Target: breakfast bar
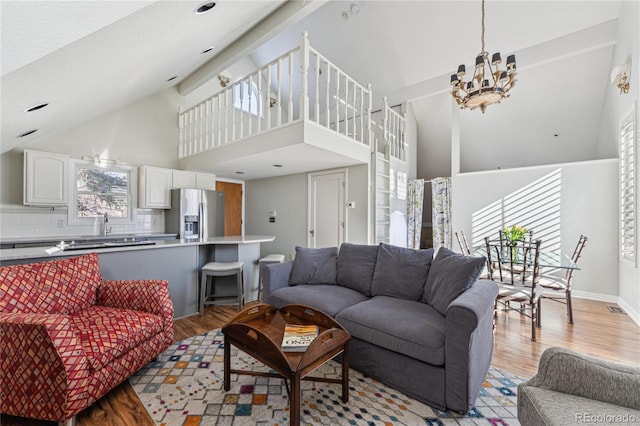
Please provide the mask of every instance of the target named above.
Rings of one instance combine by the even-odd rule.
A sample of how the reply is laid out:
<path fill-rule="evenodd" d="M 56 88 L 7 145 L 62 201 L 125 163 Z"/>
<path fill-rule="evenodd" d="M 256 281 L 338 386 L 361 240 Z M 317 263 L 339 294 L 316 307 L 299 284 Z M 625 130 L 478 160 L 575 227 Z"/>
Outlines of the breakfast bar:
<path fill-rule="evenodd" d="M 174 305 L 176 319 L 198 313 L 198 283 L 201 267 L 208 262 L 213 261 L 224 262 L 239 261 L 244 263 L 244 292 L 245 300 L 254 300 L 257 296 L 257 266 L 260 255 L 260 243 L 274 241 L 274 236 L 247 235 L 243 236 L 210 237 L 202 239 L 178 239 L 154 241 L 154 244 L 147 244 L 97 248 L 86 250 L 59 250 L 55 246 L 0 249 L 0 266 L 38 262 L 77 255 L 94 251 L 98 253 L 102 273 L 104 280 L 137 279 L 163 279 L 169 281 L 169 292 Z"/>

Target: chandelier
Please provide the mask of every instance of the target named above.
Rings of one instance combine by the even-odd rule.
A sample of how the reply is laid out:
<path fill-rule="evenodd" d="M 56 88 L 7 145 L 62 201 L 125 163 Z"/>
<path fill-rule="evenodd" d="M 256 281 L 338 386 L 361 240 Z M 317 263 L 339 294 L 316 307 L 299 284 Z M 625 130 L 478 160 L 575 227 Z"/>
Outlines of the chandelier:
<path fill-rule="evenodd" d="M 485 1 L 482 0 L 482 16 L 481 51 L 475 59 L 475 68 L 472 78 L 467 83 L 463 79 L 466 71 L 464 64 L 459 65 L 457 73 L 451 75 L 452 95 L 461 109 L 468 108 L 473 110 L 479 107 L 484 114 L 488 105 L 499 103 L 502 99 L 510 96 L 509 92 L 516 82 L 516 66 L 515 55 L 508 55 L 506 65 L 506 70 L 500 70 L 501 57 L 499 52 L 493 54 L 489 62 L 489 53 L 485 51 Z"/>

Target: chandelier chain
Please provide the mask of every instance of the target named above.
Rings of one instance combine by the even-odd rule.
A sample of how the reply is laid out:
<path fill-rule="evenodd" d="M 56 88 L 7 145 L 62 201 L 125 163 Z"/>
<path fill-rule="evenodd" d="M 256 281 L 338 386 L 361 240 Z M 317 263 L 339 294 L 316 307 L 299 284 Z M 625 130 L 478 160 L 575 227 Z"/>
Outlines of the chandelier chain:
<path fill-rule="evenodd" d="M 481 8 L 482 12 L 482 16 L 481 35 L 481 52 L 485 52 L 485 2 L 486 1 L 482 0 L 482 4 Z"/>

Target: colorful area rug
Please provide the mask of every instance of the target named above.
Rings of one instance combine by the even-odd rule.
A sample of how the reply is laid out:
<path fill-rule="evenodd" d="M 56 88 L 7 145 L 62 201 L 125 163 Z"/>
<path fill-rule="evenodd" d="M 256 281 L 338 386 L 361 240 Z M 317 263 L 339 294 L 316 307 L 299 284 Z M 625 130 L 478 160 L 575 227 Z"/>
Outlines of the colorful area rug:
<path fill-rule="evenodd" d="M 288 398 L 283 379 L 231 374 L 231 389 L 226 393 L 223 388 L 223 335 L 218 329 L 213 331 L 175 343 L 155 360 L 130 378 L 130 382 L 146 409 L 157 424 L 169 426 L 216 425 L 288 425 Z M 342 403 L 340 386 L 326 383 L 306 381 L 302 383 L 301 425 L 426 425 L 461 424 L 517 425 L 516 400 L 516 386 L 525 380 L 491 366 L 476 405 L 466 415 L 438 410 L 415 400 L 371 378 L 351 369 L 349 403 Z M 262 364 L 233 346 L 232 351 L 232 368 L 270 371 Z M 331 360 L 315 372 L 313 376 L 340 377 L 340 364 Z"/>

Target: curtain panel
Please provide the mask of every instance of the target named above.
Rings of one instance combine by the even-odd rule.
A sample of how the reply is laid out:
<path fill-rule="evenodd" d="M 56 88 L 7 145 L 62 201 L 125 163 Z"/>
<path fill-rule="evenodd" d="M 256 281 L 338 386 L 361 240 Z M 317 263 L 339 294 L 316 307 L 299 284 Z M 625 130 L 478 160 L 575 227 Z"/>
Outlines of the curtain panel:
<path fill-rule="evenodd" d="M 407 248 L 418 249 L 420 248 L 424 195 L 424 182 L 423 178 L 418 180 L 411 180 L 408 185 L 407 204 Z"/>
<path fill-rule="evenodd" d="M 432 179 L 432 215 L 433 237 L 433 246 L 436 250 L 441 247 L 452 248 L 451 215 L 451 177 L 441 177 Z"/>

